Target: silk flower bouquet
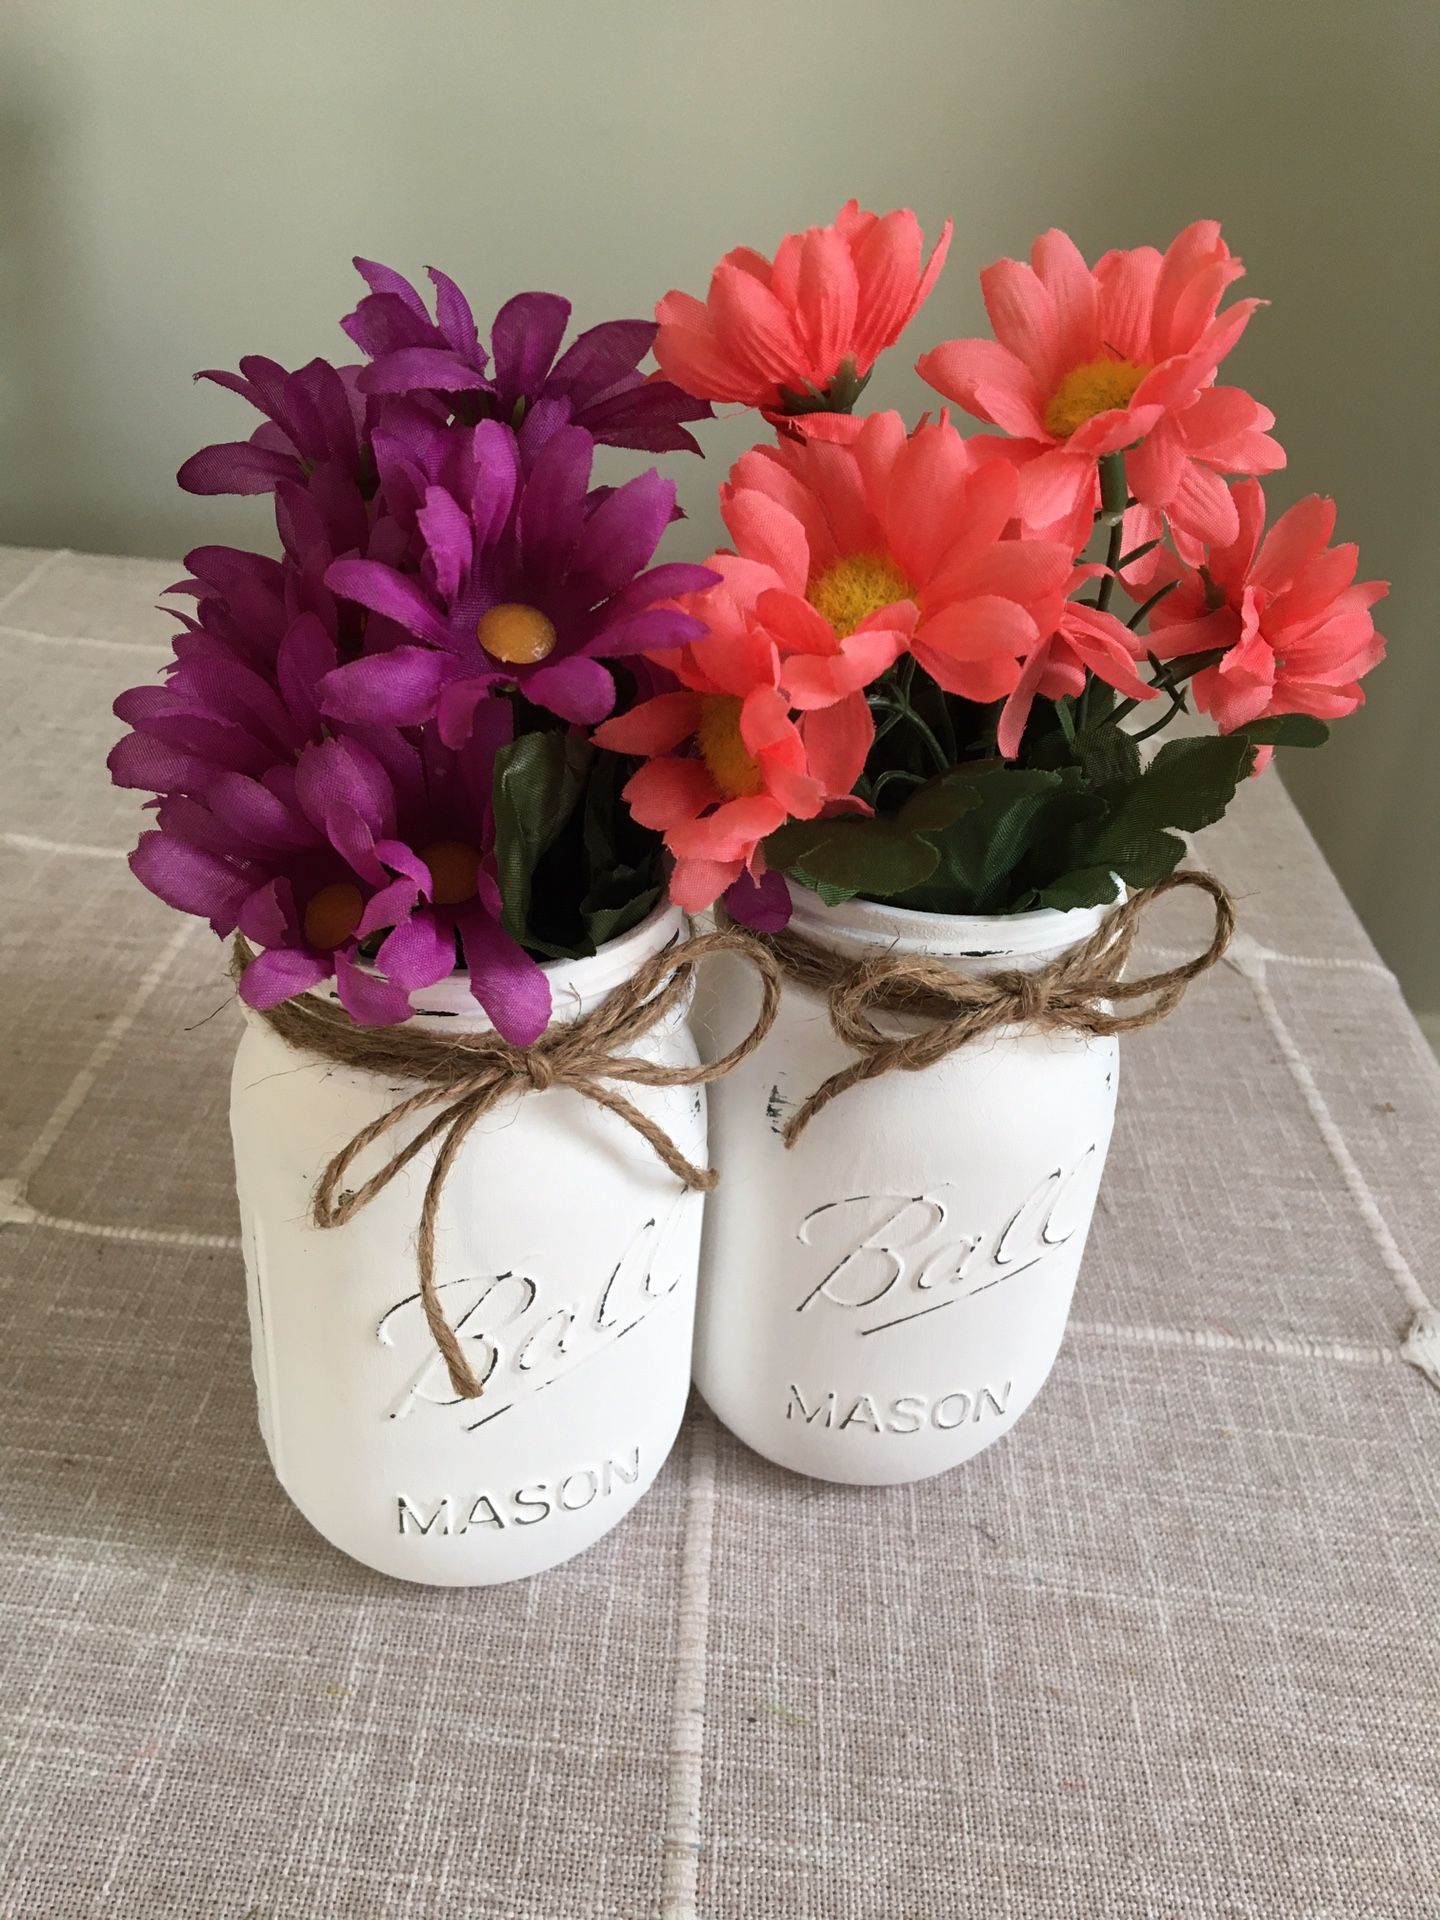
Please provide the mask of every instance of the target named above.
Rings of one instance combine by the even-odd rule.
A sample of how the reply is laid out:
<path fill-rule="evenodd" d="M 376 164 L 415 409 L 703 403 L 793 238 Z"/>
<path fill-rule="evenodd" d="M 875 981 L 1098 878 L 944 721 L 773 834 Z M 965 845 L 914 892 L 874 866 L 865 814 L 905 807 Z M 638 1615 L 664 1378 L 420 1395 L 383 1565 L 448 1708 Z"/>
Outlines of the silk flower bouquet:
<path fill-rule="evenodd" d="M 111 776 L 154 797 L 131 867 L 151 892 L 230 939 L 246 1025 L 233 1072 L 232 1119 L 260 1422 L 277 1476 L 301 1512 L 340 1549 L 389 1574 L 440 1585 L 516 1578 L 570 1557 L 613 1526 L 645 1492 L 674 1440 L 687 1395 L 706 1144 L 701 1065 L 686 1020 L 696 958 L 740 936 L 688 940 L 682 908 L 665 898 L 664 842 L 619 802 L 626 764 L 590 741 L 596 721 L 671 684 L 664 655 L 705 631 L 676 601 L 717 583 L 711 569 L 654 559 L 676 509 L 674 483 L 652 470 L 614 486 L 596 481 L 596 449 L 698 450 L 688 427 L 710 407 L 642 370 L 655 324 L 609 321 L 564 344 L 569 303 L 545 292 L 517 295 L 497 313 L 485 344 L 460 288 L 433 269 L 434 309 L 395 271 L 357 260 L 368 290 L 342 326 L 364 359 L 288 370 L 258 355 L 208 375 L 265 416 L 248 440 L 203 449 L 179 473 L 189 491 L 272 496 L 279 554 L 199 547 L 175 593 L 190 597 L 163 680 L 123 694 Z"/>
<path fill-rule="evenodd" d="M 981 428 L 963 438 L 947 408 L 911 427 L 897 413 L 854 411 L 877 357 L 934 286 L 951 235 L 948 224 L 926 265 L 914 215 L 866 213 L 850 202 L 832 224 L 783 239 L 772 260 L 742 248 L 717 265 L 705 301 L 676 291 L 660 302 L 656 356 L 667 378 L 697 398 L 755 409 L 769 433 L 737 461 L 719 495 L 732 546 L 707 561 L 719 582 L 678 602 L 706 628 L 666 657 L 677 684 L 600 725 L 596 740 L 645 761 L 624 788 L 634 819 L 662 833 L 674 859 L 670 895 L 692 913 L 713 905 L 767 937 L 788 975 L 779 1021 L 712 1099 L 712 1144 L 729 1186 L 707 1224 L 695 1377 L 710 1406 L 745 1441 L 778 1463 L 841 1482 L 909 1481 L 957 1464 L 1006 1432 L 1040 1390 L 1058 1350 L 1106 1155 L 1116 1098 L 1118 1033 L 1159 1019 L 1226 946 L 1234 911 L 1217 881 L 1179 868 L 1187 834 L 1214 822 L 1278 748 L 1312 748 L 1363 699 L 1360 680 L 1384 653 L 1370 611 L 1386 585 L 1356 581 L 1357 549 L 1333 542 L 1334 504 L 1311 495 L 1267 525 L 1263 477 L 1285 465 L 1270 410 L 1220 375 L 1260 302 L 1225 299 L 1243 270 L 1212 221 L 1196 221 L 1167 247 L 1109 251 L 1092 268 L 1059 230 L 980 275 L 993 337 L 947 341 L 919 357 L 922 378 Z M 1147 901 L 1183 886 L 1210 895 L 1215 935 L 1190 963 L 1145 978 L 1121 977 Z M 741 1034 L 747 1002 L 724 960 L 704 1018 L 724 1047 Z M 1215 724 L 1160 737 L 1187 710 Z"/>
<path fill-rule="evenodd" d="M 231 937 L 248 1024 L 234 1070 L 234 1128 L 261 1422 L 281 1483 L 331 1541 L 383 1571 L 444 1584 L 512 1578 L 569 1557 L 622 1518 L 658 1470 L 683 1411 L 706 1163 L 703 1079 L 727 1189 L 709 1203 L 697 1374 L 715 1411 L 770 1458 L 837 1480 L 907 1480 L 951 1466 L 1006 1431 L 1043 1383 L 1059 1344 L 1114 1116 L 1116 1032 L 1165 1013 L 1229 937 L 1224 889 L 1176 870 L 1185 843 L 1279 747 L 1317 745 L 1382 651 L 1350 548 L 1332 546 L 1330 504 L 1303 500 L 1265 533 L 1260 476 L 1284 463 L 1267 410 L 1216 376 L 1257 303 L 1221 304 L 1240 268 L 1212 223 L 1088 267 L 1062 234 L 981 276 L 996 337 L 935 348 L 919 371 L 992 432 L 854 411 L 872 367 L 924 301 L 943 262 L 908 211 L 875 216 L 850 203 L 833 224 L 721 261 L 705 302 L 671 293 L 650 322 L 608 322 L 564 346 L 566 302 L 522 294 L 498 313 L 485 346 L 460 290 L 433 270 L 434 311 L 399 274 L 359 261 L 369 292 L 343 324 L 364 362 L 211 374 L 265 414 L 252 439 L 199 453 L 179 476 L 192 491 L 273 494 L 280 555 L 199 548 L 166 681 L 123 696 L 113 776 L 156 797 L 132 866 L 151 891 Z M 676 499 L 659 474 L 595 485 L 596 446 L 687 451 L 712 402 L 755 408 L 768 430 L 720 489 L 732 546 L 700 566 L 654 559 Z M 1216 936 L 1188 967 L 1121 982 L 1138 915 L 1156 891 L 1198 882 L 1215 898 Z M 1192 703 L 1219 731 L 1146 745 Z M 702 1066 L 686 1021 L 696 961 L 714 955 L 703 976 Z M 716 907 L 723 930 L 688 940 L 685 916 Z"/>

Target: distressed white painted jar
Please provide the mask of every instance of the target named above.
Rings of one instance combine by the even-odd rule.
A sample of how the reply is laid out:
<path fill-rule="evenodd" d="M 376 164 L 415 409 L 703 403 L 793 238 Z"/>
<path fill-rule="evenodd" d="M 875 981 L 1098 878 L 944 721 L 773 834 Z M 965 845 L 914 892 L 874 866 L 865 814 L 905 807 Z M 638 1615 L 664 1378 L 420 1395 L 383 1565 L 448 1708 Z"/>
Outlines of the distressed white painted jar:
<path fill-rule="evenodd" d="M 833 1035 L 821 996 L 787 982 L 779 1016 L 765 1043 L 712 1092 L 711 1149 L 725 1177 L 707 1212 L 697 1325 L 696 1383 L 711 1409 L 745 1443 L 779 1465 L 832 1481 L 868 1484 L 911 1482 L 957 1466 L 1005 1434 L 1041 1390 L 1062 1339 L 1113 1125 L 1118 1067 L 1116 1040 L 1006 1028 L 917 1073 L 892 1072 L 847 1089 L 816 1115 L 790 1150 L 779 1137 L 786 1118 L 853 1055 Z M 939 917 L 857 900 L 833 909 L 797 887 L 793 930 L 850 958 L 888 952 L 931 955 L 968 974 L 1040 967 L 1097 930 L 1104 910 L 1044 911 L 995 918 Z M 727 956 L 708 969 L 693 1018 L 704 1050 L 730 1046 L 746 1016 L 745 984 Z M 881 1014 L 876 1025 L 898 1033 L 907 1023 Z"/>
<path fill-rule="evenodd" d="M 439 1296 L 485 1389 L 479 1401 L 456 1398 L 417 1297 L 416 1227 L 435 1148 L 425 1150 L 346 1225 L 320 1231 L 309 1221 L 313 1187 L 334 1152 L 411 1088 L 297 1054 L 260 1019 L 249 1015 L 232 1074 L 232 1120 L 260 1425 L 278 1480 L 303 1515 L 339 1550 L 388 1575 L 436 1585 L 483 1585 L 527 1576 L 572 1558 L 620 1522 L 650 1487 L 677 1434 L 688 1394 L 702 1195 L 689 1192 L 624 1121 L 560 1086 L 505 1101 L 471 1131 L 443 1189 L 435 1250 Z M 587 1011 L 687 929 L 679 910 L 666 907 L 592 958 L 548 967 L 557 1021 Z M 626 1085 L 625 1092 L 698 1165 L 707 1161 L 704 1089 Z M 460 974 L 415 997 L 418 1019 L 435 1031 L 485 1030 L 489 1024 Z M 684 1006 L 630 1049 L 669 1067 L 698 1062 Z M 363 1178 L 410 1133 L 398 1128 L 358 1163 Z"/>

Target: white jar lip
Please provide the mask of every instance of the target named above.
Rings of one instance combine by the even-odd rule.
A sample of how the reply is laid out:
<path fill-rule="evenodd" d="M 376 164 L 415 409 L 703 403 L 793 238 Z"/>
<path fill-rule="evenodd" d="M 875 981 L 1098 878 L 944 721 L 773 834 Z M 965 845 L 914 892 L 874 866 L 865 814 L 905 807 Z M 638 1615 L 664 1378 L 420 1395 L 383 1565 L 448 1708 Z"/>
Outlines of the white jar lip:
<path fill-rule="evenodd" d="M 990 915 L 943 915 L 857 898 L 829 907 L 810 889 L 788 882 L 795 930 L 826 945 L 851 949 L 868 947 L 954 959 L 1003 961 L 1013 957 L 1058 953 L 1093 935 L 1124 892 L 1117 879 L 1116 901 L 1104 905 L 1066 910 L 1043 908 L 1019 913 Z"/>
<path fill-rule="evenodd" d="M 540 963 L 551 987 L 553 1020 L 576 1018 L 633 974 L 642 963 L 667 946 L 684 938 L 688 927 L 682 909 L 662 900 L 642 921 L 591 955 L 580 959 L 556 959 Z M 467 1031 L 484 1031 L 493 1025 L 472 992 L 467 973 L 459 968 L 432 986 L 414 991 L 410 997 L 416 1018 L 430 1017 L 448 1026 L 458 1019 Z M 312 991 L 336 998 L 333 980 Z"/>

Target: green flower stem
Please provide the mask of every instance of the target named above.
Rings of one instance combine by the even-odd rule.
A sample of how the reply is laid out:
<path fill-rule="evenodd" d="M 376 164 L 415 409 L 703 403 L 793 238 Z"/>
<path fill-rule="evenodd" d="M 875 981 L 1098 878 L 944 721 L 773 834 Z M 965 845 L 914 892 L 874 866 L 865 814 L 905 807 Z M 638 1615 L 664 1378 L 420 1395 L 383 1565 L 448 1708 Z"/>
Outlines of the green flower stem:
<path fill-rule="evenodd" d="M 1110 526 L 1105 563 L 1107 571 L 1100 581 L 1095 604 L 1101 610 L 1108 610 L 1117 582 L 1123 542 L 1123 522 L 1117 521 Z"/>
<path fill-rule="evenodd" d="M 1171 690 L 1171 704 L 1161 718 L 1145 728 L 1128 736 L 1135 742 L 1142 742 L 1163 730 L 1180 711 L 1187 709 L 1185 689 L 1177 684 Z"/>
<path fill-rule="evenodd" d="M 954 753 L 947 753 L 934 732 L 912 702 L 911 691 L 916 664 L 912 655 L 906 655 L 890 674 L 868 698 L 872 711 L 884 712 L 888 717 L 877 731 L 877 739 L 882 737 L 903 719 L 920 736 L 933 758 L 938 772 L 948 772 L 954 764 Z"/>
<path fill-rule="evenodd" d="M 1126 476 L 1124 450 L 1100 456 L 1098 463 L 1101 497 L 1100 517 L 1103 523 L 1113 528 L 1120 523 L 1130 502 Z"/>
<path fill-rule="evenodd" d="M 781 385 L 780 394 L 782 405 L 780 411 L 792 417 L 819 412 L 852 413 L 871 376 L 859 374 L 854 357 L 846 356 L 827 387 L 821 388 L 808 384 L 803 392 Z"/>
<path fill-rule="evenodd" d="M 1174 697 L 1183 682 L 1216 663 L 1224 657 L 1226 649 L 1214 649 L 1191 656 L 1182 656 L 1178 670 L 1173 664 L 1158 674 L 1151 684 Z M 1133 696 L 1118 704 L 1111 719 L 1117 724 L 1138 708 L 1141 702 Z M 1153 727 L 1134 738 L 1143 738 L 1159 728 Z M 1172 708 L 1162 724 L 1168 723 L 1176 709 Z"/>
<path fill-rule="evenodd" d="M 1108 611 L 1117 581 L 1123 547 L 1123 517 L 1130 503 L 1125 467 L 1124 450 L 1099 457 L 1098 465 L 1101 499 L 1099 522 L 1109 528 L 1105 562 L 1106 572 L 1101 579 L 1094 604 L 1099 610 Z M 1085 686 L 1079 698 L 1077 713 L 1077 730 L 1083 732 L 1088 722 L 1090 694 L 1096 676 L 1087 671 Z"/>
<path fill-rule="evenodd" d="M 949 772 L 953 763 L 942 747 L 933 731 L 906 699 L 893 700 L 883 695 L 871 695 L 870 706 L 899 716 L 906 720 L 920 737 L 933 757 L 937 770 L 941 772 Z"/>
<path fill-rule="evenodd" d="M 903 769 L 890 768 L 881 772 L 874 781 L 871 794 L 872 803 L 878 804 L 880 796 L 887 784 L 893 781 L 900 781 L 916 787 L 925 785 L 925 776 Z"/>
<path fill-rule="evenodd" d="M 1131 631 L 1135 631 L 1156 605 L 1178 586 L 1178 580 L 1172 580 L 1158 590 L 1143 603 L 1131 617 L 1127 624 Z"/>

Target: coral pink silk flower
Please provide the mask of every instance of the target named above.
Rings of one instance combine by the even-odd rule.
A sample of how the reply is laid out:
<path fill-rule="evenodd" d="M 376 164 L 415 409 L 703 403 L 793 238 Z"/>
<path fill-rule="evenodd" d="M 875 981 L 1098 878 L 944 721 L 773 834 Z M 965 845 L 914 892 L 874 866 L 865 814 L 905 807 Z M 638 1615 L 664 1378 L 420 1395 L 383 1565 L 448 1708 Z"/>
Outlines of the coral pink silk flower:
<path fill-rule="evenodd" d="M 716 625 L 707 638 L 665 656 L 682 689 L 658 695 L 598 727 L 593 738 L 606 750 L 643 756 L 645 762 L 626 784 L 625 797 L 637 821 L 662 833 L 675 862 L 670 896 L 689 912 L 706 908 L 746 873 L 757 880 L 766 872 L 759 844 L 789 818 L 812 818 L 830 806 L 842 806 L 861 771 L 873 737 L 873 722 L 862 694 L 796 719 L 779 685 L 780 655 L 759 622 L 732 604 L 711 609 Z"/>
<path fill-rule="evenodd" d="M 723 582 L 715 591 L 753 609 L 781 648 L 781 683 L 798 709 L 821 709 L 868 686 L 906 650 L 945 689 L 981 702 L 1004 698 L 1014 689 L 1023 660 L 1058 623 L 1073 562 L 1065 544 L 1010 537 L 1018 480 L 1008 462 L 976 463 L 969 445 L 944 418 L 908 431 L 892 411 L 844 421 L 819 417 L 803 435 L 742 455 L 722 492 L 722 510 L 736 547 L 708 562 Z M 708 595 L 691 602 L 698 617 L 709 619 Z"/>
<path fill-rule="evenodd" d="M 1109 612 L 1075 599 L 1066 599 L 1057 629 L 1027 658 L 1018 681 L 1003 707 L 997 730 L 998 751 L 1008 760 L 1017 756 L 1024 728 L 1037 694 L 1049 700 L 1079 696 L 1085 689 L 1087 669 L 1130 699 L 1147 700 L 1157 698 L 1157 689 L 1140 679 L 1136 663 L 1146 658 L 1146 643 Z M 1071 588 L 1105 571 L 1099 567 L 1077 567 Z"/>
<path fill-rule="evenodd" d="M 1053 229 L 1035 241 L 1029 264 L 1003 258 L 984 270 L 980 280 L 995 338 L 951 340 L 921 357 L 916 368 L 929 384 L 979 418 L 1017 437 L 1021 514 L 1028 527 L 1045 527 L 1061 520 L 1094 492 L 1096 459 L 1126 448 L 1129 488 L 1141 505 L 1164 513 L 1181 534 L 1223 545 L 1236 538 L 1235 509 L 1222 475 L 1268 473 L 1285 465 L 1284 450 L 1268 435 L 1274 416 L 1242 389 L 1214 386 L 1216 371 L 1261 302 L 1248 298 L 1218 312 L 1224 290 L 1244 272 L 1213 221 L 1197 221 L 1177 236 L 1163 256 L 1150 247 L 1108 252 L 1091 270 L 1069 236 Z"/>
<path fill-rule="evenodd" d="M 1226 732 L 1260 718 L 1300 712 L 1327 720 L 1351 714 L 1365 699 L 1359 680 L 1384 657 L 1385 641 L 1375 630 L 1371 607 L 1389 591 L 1387 581 L 1354 582 L 1359 552 L 1353 544 L 1329 545 L 1336 513 L 1333 501 L 1312 495 L 1297 502 L 1263 535 L 1266 499 L 1258 481 L 1246 479 L 1232 488 L 1239 531 L 1233 544 L 1211 550 L 1203 569 L 1171 562 L 1178 585 L 1156 608 L 1151 619 L 1150 645 L 1164 659 L 1223 648 L 1224 658 L 1193 676 L 1196 704 Z"/>
<path fill-rule="evenodd" d="M 943 265 L 953 226 L 947 221 L 927 263 L 922 264 L 923 234 L 915 214 L 907 209 L 876 215 L 850 200 L 832 223 L 785 236 L 771 261 L 746 247 L 729 252 L 715 268 L 706 301 L 673 289 L 658 303 L 655 357 L 668 380 L 699 398 L 783 411 L 788 397 L 825 395 L 843 371 L 863 380 L 882 351 L 896 340 L 930 292 Z"/>

